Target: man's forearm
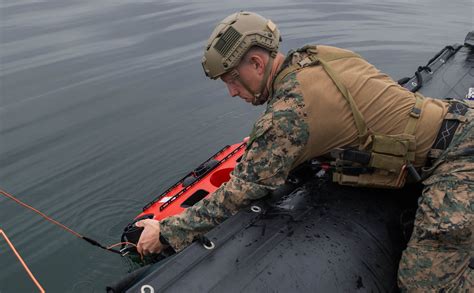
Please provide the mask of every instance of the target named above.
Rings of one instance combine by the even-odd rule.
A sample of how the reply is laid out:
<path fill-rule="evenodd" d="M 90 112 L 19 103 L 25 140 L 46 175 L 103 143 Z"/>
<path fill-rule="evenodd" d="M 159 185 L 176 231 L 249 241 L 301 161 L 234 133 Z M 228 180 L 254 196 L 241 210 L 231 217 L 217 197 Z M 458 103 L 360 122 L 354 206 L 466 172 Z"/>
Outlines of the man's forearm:
<path fill-rule="evenodd" d="M 241 208 L 249 204 L 251 200 L 261 198 L 267 194 L 269 189 L 265 186 L 245 181 L 232 175 L 230 181 L 223 185 L 208 198 L 203 200 L 186 210 L 182 214 L 170 217 L 161 221 L 161 234 L 176 251 L 180 251 L 194 240 L 194 238 L 207 232 L 234 214 Z"/>

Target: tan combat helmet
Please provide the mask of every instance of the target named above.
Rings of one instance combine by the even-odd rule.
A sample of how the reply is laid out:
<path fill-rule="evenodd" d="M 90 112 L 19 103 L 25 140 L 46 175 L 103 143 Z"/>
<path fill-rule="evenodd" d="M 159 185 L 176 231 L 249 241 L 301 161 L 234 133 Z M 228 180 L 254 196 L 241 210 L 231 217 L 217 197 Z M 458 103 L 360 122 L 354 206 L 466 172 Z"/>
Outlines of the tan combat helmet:
<path fill-rule="evenodd" d="M 231 15 L 222 20 L 213 31 L 207 43 L 203 58 L 202 59 L 202 64 L 205 74 L 212 79 L 216 79 L 228 72 L 232 72 L 233 76 L 240 81 L 249 92 L 255 96 L 255 101 L 258 100 L 266 84 L 274 59 L 278 52 L 278 49 L 281 39 L 279 30 L 273 22 L 255 13 L 242 11 Z M 265 49 L 270 52 L 270 58 L 266 65 L 266 68 L 262 84 L 258 93 L 253 92 L 239 77 L 237 70 L 234 70 L 248 50 L 253 46 L 257 46 Z"/>

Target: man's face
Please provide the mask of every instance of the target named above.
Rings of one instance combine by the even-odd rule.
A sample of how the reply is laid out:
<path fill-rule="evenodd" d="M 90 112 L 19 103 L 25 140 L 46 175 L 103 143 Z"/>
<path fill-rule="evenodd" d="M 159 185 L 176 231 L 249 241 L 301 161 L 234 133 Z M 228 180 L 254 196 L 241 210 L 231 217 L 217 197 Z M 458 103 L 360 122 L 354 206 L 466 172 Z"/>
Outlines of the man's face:
<path fill-rule="evenodd" d="M 230 96 L 234 97 L 237 96 L 241 97 L 244 100 L 249 103 L 253 103 L 255 98 L 253 94 L 248 91 L 242 84 L 239 80 L 234 78 L 230 72 L 229 72 L 221 76 L 221 80 L 225 83 L 229 92 Z M 257 91 L 260 85 L 261 77 L 258 73 L 255 67 L 252 63 L 244 62 L 235 69 L 239 74 L 241 80 L 246 83 L 249 88 L 253 91 Z"/>

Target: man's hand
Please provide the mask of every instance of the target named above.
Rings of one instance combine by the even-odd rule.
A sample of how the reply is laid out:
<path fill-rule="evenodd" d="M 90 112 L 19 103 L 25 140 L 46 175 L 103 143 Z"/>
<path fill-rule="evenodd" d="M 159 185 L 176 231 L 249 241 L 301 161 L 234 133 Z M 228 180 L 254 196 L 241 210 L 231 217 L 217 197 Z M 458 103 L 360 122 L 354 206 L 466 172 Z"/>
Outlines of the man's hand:
<path fill-rule="evenodd" d="M 145 219 L 134 224 L 138 227 L 143 227 L 144 229 L 141 234 L 140 238 L 137 245 L 137 250 L 139 254 L 143 256 L 150 254 L 157 254 L 161 252 L 164 248 L 162 244 L 159 239 L 160 233 L 160 225 L 159 221 L 150 219 Z"/>

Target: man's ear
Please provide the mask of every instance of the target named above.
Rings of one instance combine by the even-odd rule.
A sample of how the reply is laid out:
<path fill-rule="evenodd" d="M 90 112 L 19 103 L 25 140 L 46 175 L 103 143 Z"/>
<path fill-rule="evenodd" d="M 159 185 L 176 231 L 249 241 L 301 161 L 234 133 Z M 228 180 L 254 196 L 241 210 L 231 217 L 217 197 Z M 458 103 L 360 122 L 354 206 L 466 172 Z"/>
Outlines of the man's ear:
<path fill-rule="evenodd" d="M 261 56 L 255 55 L 254 55 L 250 58 L 250 62 L 252 66 L 256 69 L 259 74 L 263 74 L 264 72 L 264 67 L 265 63 Z"/>

